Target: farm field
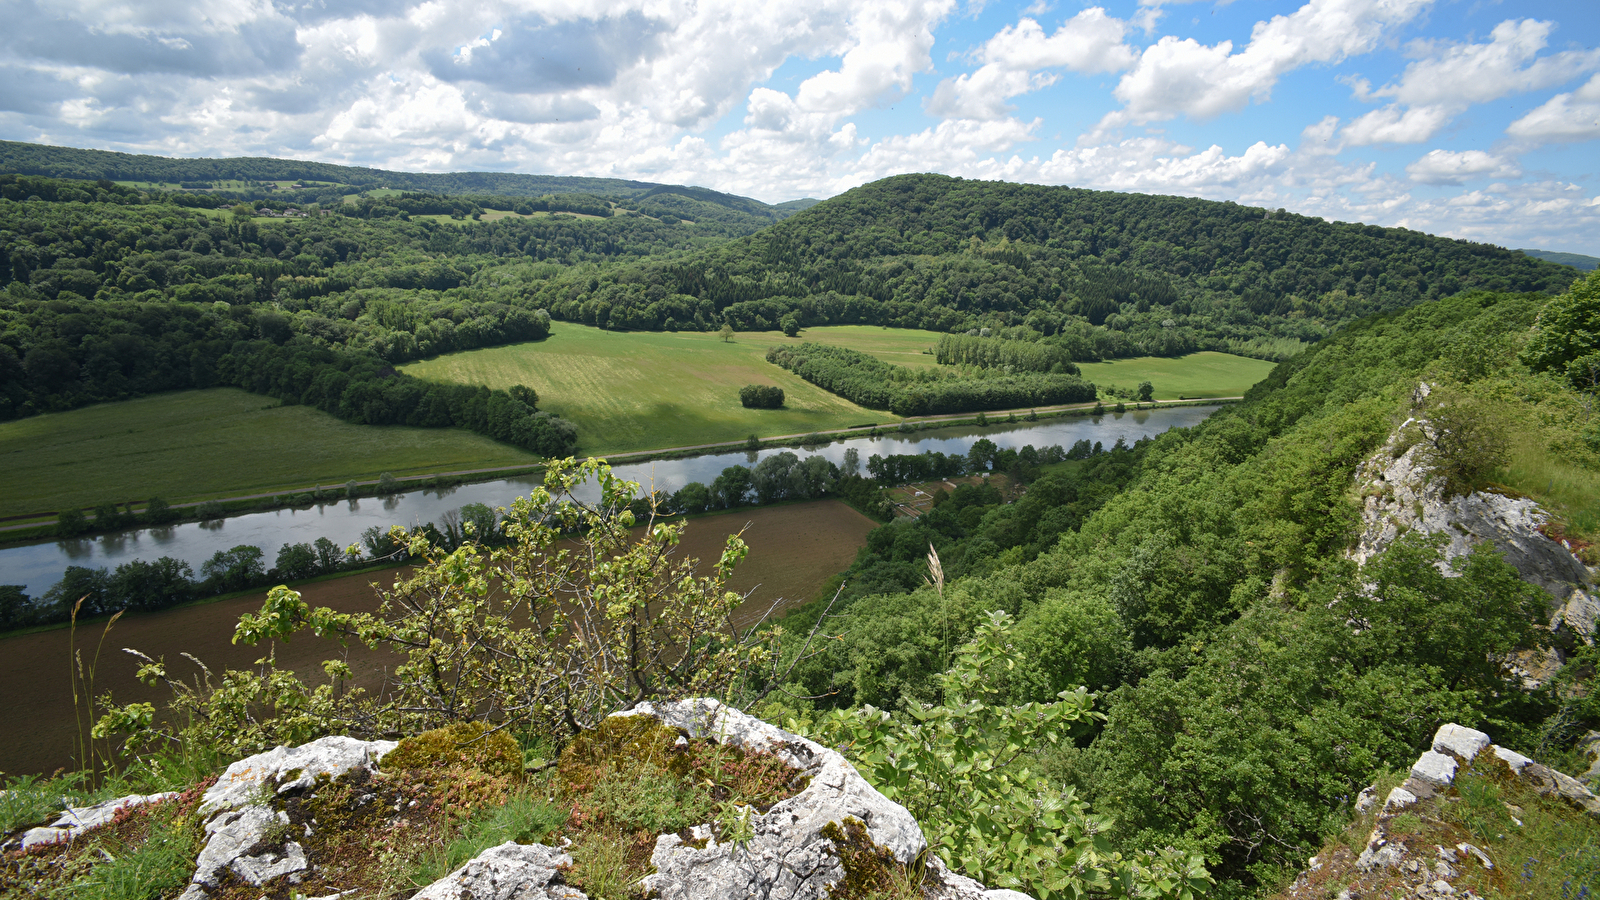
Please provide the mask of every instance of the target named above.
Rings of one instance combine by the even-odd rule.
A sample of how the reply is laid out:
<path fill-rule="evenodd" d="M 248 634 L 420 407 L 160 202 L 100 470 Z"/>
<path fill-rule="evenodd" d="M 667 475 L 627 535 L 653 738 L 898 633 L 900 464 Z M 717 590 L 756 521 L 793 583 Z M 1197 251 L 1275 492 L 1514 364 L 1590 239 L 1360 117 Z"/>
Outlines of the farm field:
<path fill-rule="evenodd" d="M 833 326 L 808 329 L 795 339 L 776 332 L 739 333 L 727 344 L 714 334 L 695 332 L 615 332 L 561 321 L 544 341 L 462 352 L 402 366 L 407 374 L 430 380 L 482 384 L 496 389 L 524 383 L 538 392 L 541 407 L 570 420 L 579 428 L 579 453 L 604 454 L 739 440 L 753 434 L 768 436 L 841 428 L 866 422 L 895 421 L 891 413 L 868 410 L 807 383 L 794 374 L 764 361 L 770 346 L 811 340 L 856 349 L 900 365 L 934 365 L 933 358 L 920 352 L 938 341 L 934 332 L 861 326 Z M 777 385 L 786 392 L 785 409 L 747 410 L 739 404 L 738 389 L 747 384 Z"/>
<path fill-rule="evenodd" d="M 214 497 L 273 492 L 319 483 L 328 485 L 375 478 L 385 471 L 400 475 L 534 463 L 533 454 L 465 430 L 353 425 L 306 406 L 279 406 L 276 400 L 230 387 L 170 393 L 0 423 L 0 517 L 160 496 L 170 503 Z"/>
<path fill-rule="evenodd" d="M 1156 400 L 1239 396 L 1270 372 L 1277 363 L 1212 351 L 1201 351 L 1177 358 L 1145 357 L 1078 364 L 1085 379 L 1094 383 L 1103 393 L 1110 386 L 1132 390 L 1145 380 L 1151 382 Z"/>
<path fill-rule="evenodd" d="M 742 528 L 751 552 L 734 572 L 727 585 L 739 593 L 751 592 L 743 627 L 751 625 L 774 599 L 783 598 L 784 608 L 813 599 L 832 575 L 847 568 L 875 523 L 838 500 L 825 500 L 718 513 L 691 520 L 677 552 L 709 564 L 717 560 L 726 537 Z M 112 629 L 96 670 L 96 694 L 110 690 L 119 704 L 146 700 L 161 708 L 169 698 L 164 687 L 150 688 L 135 679 L 136 661 L 119 650 L 127 646 L 172 662 L 188 651 L 214 669 L 249 668 L 265 649 L 230 642 L 239 615 L 259 611 L 265 591 L 241 597 L 158 612 L 124 616 Z M 40 671 L 65 670 L 72 636 L 64 629 L 0 638 L 0 715 L 15 726 L 13 738 L 0 745 L 0 770 L 10 774 L 44 772 L 69 764 L 73 743 L 73 705 L 67 678 L 39 678 Z M 354 684 L 371 689 L 380 687 L 384 668 L 398 660 L 354 641 L 346 648 L 308 634 L 274 647 L 280 665 L 318 682 L 320 661 L 337 656 L 347 659 L 355 674 Z M 305 602 L 346 612 L 373 611 L 377 605 L 371 583 L 388 584 L 409 573 L 406 569 L 361 573 L 299 586 Z M 97 623 L 79 628 L 75 644 L 90 661 L 104 625 Z M 194 671 L 187 663 L 176 663 L 180 675 Z"/>

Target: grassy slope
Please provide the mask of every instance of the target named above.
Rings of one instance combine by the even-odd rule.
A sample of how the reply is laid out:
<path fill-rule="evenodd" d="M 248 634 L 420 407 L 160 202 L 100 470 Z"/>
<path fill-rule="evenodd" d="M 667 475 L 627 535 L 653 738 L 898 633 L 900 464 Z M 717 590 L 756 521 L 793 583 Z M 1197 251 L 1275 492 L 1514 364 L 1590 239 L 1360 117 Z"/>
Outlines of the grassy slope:
<path fill-rule="evenodd" d="M 494 388 L 524 383 L 538 391 L 541 407 L 571 420 L 579 428 L 579 448 L 582 453 L 609 453 L 737 440 L 753 433 L 764 436 L 799 433 L 895 418 L 889 413 L 864 409 L 807 383 L 763 359 L 767 348 L 778 343 L 812 340 L 854 348 L 903 365 L 933 364 L 921 351 L 938 340 L 933 332 L 863 326 L 818 327 L 793 340 L 775 332 L 742 333 L 726 344 L 713 333 L 615 332 L 561 322 L 546 341 L 457 353 L 405 366 L 406 373 L 426 379 L 484 384 Z M 752 410 L 741 407 L 737 391 L 746 384 L 775 384 L 785 389 L 787 406 L 780 410 Z"/>
<path fill-rule="evenodd" d="M 272 399 L 229 388 L 165 394 L 0 423 L 0 516 L 160 496 L 170 502 L 296 488 L 316 483 L 341 484 L 350 479 L 371 479 L 385 471 L 407 474 L 532 463 L 533 455 L 463 430 L 357 426 L 304 406 L 278 407 Z"/>
<path fill-rule="evenodd" d="M 1272 370 L 1276 363 L 1217 352 L 1203 351 L 1176 358 L 1145 357 L 1079 364 L 1085 378 L 1103 390 L 1111 386 L 1133 390 L 1141 381 L 1152 382 L 1155 400 L 1172 400 L 1181 396 L 1191 398 L 1240 396 Z"/>

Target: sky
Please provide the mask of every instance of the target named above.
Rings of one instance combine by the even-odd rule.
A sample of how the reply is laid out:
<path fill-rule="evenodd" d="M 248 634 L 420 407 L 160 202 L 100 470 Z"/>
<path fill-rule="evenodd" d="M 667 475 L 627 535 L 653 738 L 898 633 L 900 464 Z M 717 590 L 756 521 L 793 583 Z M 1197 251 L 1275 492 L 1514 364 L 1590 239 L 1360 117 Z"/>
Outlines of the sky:
<path fill-rule="evenodd" d="M 410 171 L 494 171 L 601 176 L 701 185 L 770 202 L 833 195 L 878 178 L 911 172 L 1228 200 L 1338 220 L 1404 227 L 1483 242 L 1600 255 L 1600 1 L 1349 0 L 1197 2 L 1138 0 L 1100 4 L 939 0 L 771 2 L 660 0 L 425 0 L 0 0 L 0 138 L 174 156 L 278 156 Z"/>

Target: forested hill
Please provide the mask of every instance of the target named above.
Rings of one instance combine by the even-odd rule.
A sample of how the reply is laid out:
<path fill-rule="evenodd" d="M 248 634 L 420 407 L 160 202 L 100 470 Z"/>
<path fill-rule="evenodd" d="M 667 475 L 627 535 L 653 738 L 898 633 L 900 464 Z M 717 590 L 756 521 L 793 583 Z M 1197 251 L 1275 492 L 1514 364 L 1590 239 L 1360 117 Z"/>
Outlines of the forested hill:
<path fill-rule="evenodd" d="M 957 179 L 938 175 L 906 175 L 876 181 L 809 208 L 770 228 L 686 260 L 648 260 L 614 271 L 599 290 L 552 286 L 549 307 L 557 317 L 593 321 L 598 308 L 626 327 L 658 328 L 667 316 L 684 317 L 660 294 L 709 299 L 739 327 L 768 328 L 793 314 L 801 325 L 858 321 L 950 331 L 974 327 L 1019 328 L 1011 336 L 1062 341 L 1078 359 L 1145 354 L 1175 355 L 1198 349 L 1223 349 L 1271 358 L 1287 356 L 1356 318 L 1474 289 L 1560 292 L 1578 272 L 1501 247 L 1442 238 L 1404 229 L 1345 223 L 1216 201 Z"/>
<path fill-rule="evenodd" d="M 314 182 L 325 187 L 344 187 L 347 194 L 377 188 L 451 195 L 482 195 L 508 197 L 536 197 L 548 194 L 583 193 L 614 199 L 642 201 L 667 195 L 677 195 L 777 221 L 793 211 L 748 198 L 702 188 L 621 179 L 491 172 L 411 173 L 297 160 L 256 157 L 224 158 L 176 158 L 0 141 L 0 172 L 61 178 L 202 186 L 201 190 L 223 190 L 229 194 L 248 194 L 255 183 L 282 182 Z"/>

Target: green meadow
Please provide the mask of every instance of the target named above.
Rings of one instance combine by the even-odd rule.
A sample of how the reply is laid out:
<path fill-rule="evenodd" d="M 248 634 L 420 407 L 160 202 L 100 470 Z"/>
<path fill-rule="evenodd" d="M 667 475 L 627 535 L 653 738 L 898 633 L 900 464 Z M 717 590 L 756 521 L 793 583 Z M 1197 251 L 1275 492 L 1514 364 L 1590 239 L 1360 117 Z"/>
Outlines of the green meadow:
<path fill-rule="evenodd" d="M 229 387 L 158 395 L 0 423 L 0 516 L 13 516 L 114 501 L 142 501 L 156 495 L 170 502 L 272 492 L 373 479 L 386 471 L 401 475 L 535 463 L 534 455 L 465 430 L 353 425 L 309 407 L 278 405 L 276 400 Z"/>
<path fill-rule="evenodd" d="M 1151 382 L 1156 400 L 1239 396 L 1264 377 L 1275 367 L 1276 363 L 1212 351 L 1202 351 L 1176 358 L 1146 357 L 1123 359 L 1094 363 L 1079 363 L 1084 378 L 1103 390 L 1113 387 L 1133 390 L 1143 381 Z"/>
<path fill-rule="evenodd" d="M 795 339 L 776 332 L 739 333 L 726 343 L 715 334 L 695 332 L 619 332 L 560 322 L 545 341 L 462 352 L 403 366 L 405 373 L 424 379 L 479 384 L 499 389 L 522 383 L 538 391 L 540 407 L 570 420 L 579 428 L 579 451 L 591 455 L 741 440 L 751 434 L 770 436 L 843 428 L 855 424 L 896 420 L 890 413 L 865 409 L 812 385 L 764 360 L 767 349 L 777 343 L 811 340 L 860 350 L 897 364 L 933 366 L 933 357 L 922 353 L 939 339 L 935 332 L 865 326 L 833 326 L 808 329 Z M 786 392 L 785 408 L 775 410 L 746 409 L 739 402 L 739 389 L 748 384 L 778 385 Z"/>

